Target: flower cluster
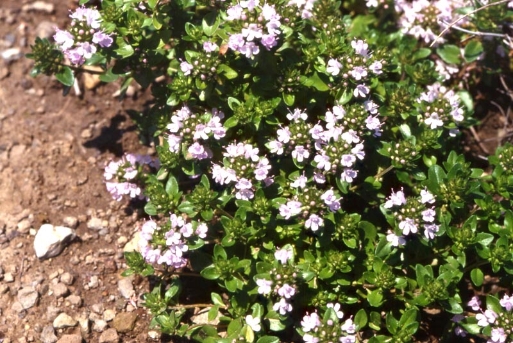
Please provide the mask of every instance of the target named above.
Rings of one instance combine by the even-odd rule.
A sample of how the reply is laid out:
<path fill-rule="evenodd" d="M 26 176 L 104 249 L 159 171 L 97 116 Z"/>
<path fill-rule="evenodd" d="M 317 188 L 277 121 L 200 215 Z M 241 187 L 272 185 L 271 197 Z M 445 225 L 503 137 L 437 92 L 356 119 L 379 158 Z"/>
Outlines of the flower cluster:
<path fill-rule="evenodd" d="M 417 101 L 421 104 L 423 115 L 422 121 L 433 130 L 448 124 L 449 117 L 454 122 L 458 123 L 464 121 L 464 111 L 460 105 L 460 98 L 452 89 L 448 89 L 439 83 L 436 83 L 430 86 L 427 86 L 427 91 L 422 93 Z"/>
<path fill-rule="evenodd" d="M 395 217 L 399 222 L 398 227 L 403 235 L 407 237 L 410 233 L 415 234 L 419 231 L 420 224 L 424 227 L 424 236 L 429 240 L 433 239 L 439 230 L 439 225 L 434 223 L 436 214 L 434 207 L 427 208 L 427 205 L 435 203 L 435 199 L 432 193 L 425 189 L 421 190 L 420 197 L 410 197 L 406 198 L 402 188 L 400 190 L 392 193 L 384 205 L 385 209 L 392 210 Z M 395 233 L 389 233 L 386 239 L 395 246 L 404 245 L 405 241 L 403 236 L 396 235 Z"/>
<path fill-rule="evenodd" d="M 320 317 L 317 312 L 307 313 L 303 318 L 301 322 L 301 328 L 304 333 L 303 336 L 303 340 L 307 343 L 333 342 L 352 343 L 356 342 L 356 326 L 351 318 L 346 319 L 341 325 L 340 321 L 344 318 L 344 313 L 340 310 L 341 306 L 339 303 L 328 303 L 323 318 Z"/>
<path fill-rule="evenodd" d="M 373 59 L 367 43 L 362 40 L 354 40 L 350 43 L 353 49 L 351 53 L 339 58 L 330 58 L 326 64 L 326 72 L 333 76 L 338 76 L 345 80 L 350 80 L 357 85 L 353 92 L 354 97 L 367 98 L 370 92 L 370 87 L 363 82 L 372 75 L 379 75 L 383 73 L 382 69 L 383 67 L 384 61 Z"/>
<path fill-rule="evenodd" d="M 280 29 L 281 24 L 280 21 L 281 17 L 277 13 L 274 5 L 266 4 L 260 5 L 260 0 L 247 0 L 239 3 L 228 8 L 226 20 L 240 22 L 243 26 L 240 33 L 235 33 L 230 35 L 228 43 L 228 47 L 233 50 L 241 53 L 250 59 L 259 54 L 260 48 L 258 43 L 268 50 L 278 45 L 278 37 L 281 32 Z"/>
<path fill-rule="evenodd" d="M 487 309 L 483 311 L 481 308 L 481 302 L 478 296 L 473 296 L 466 306 L 473 308 L 471 309 L 478 312 L 472 320 L 477 321 L 477 326 L 481 328 L 483 334 L 489 337 L 486 343 L 501 343 L 510 342 L 513 338 L 513 331 L 511 327 L 511 324 L 513 320 L 513 297 L 504 294 L 497 304 L 491 305 L 488 302 L 496 302 L 497 298 L 489 296 L 487 300 Z M 468 333 L 460 326 L 456 326 L 455 333 L 459 336 L 465 337 Z M 458 315 L 453 318 L 453 322 L 460 323 L 466 318 L 462 315 Z"/>
<path fill-rule="evenodd" d="M 226 148 L 224 154 L 223 165 L 213 164 L 212 173 L 213 179 L 220 185 L 235 184 L 235 194 L 237 199 L 248 200 L 254 198 L 254 185 L 252 180 L 265 183 L 263 185 L 270 185 L 273 181 L 268 174 L 271 167 L 269 160 L 265 157 L 259 156 L 259 149 L 250 144 L 238 143 L 231 143 Z"/>
<path fill-rule="evenodd" d="M 149 220 L 142 225 L 141 232 L 141 236 L 139 242 L 139 250 L 146 262 L 151 263 L 165 264 L 174 268 L 182 268 L 186 266 L 187 260 L 184 255 L 189 249 L 187 239 L 199 238 L 202 239 L 206 238 L 208 227 L 205 223 L 192 222 L 188 222 L 182 217 L 175 214 L 171 214 L 169 220 L 169 228 L 159 227 L 155 221 Z"/>
<path fill-rule="evenodd" d="M 114 199 L 121 202 L 123 195 L 128 195 L 132 198 L 143 198 L 142 191 L 139 185 L 143 176 L 143 168 L 145 165 L 158 169 L 160 164 L 158 160 L 153 160 L 149 155 L 125 154 L 120 160 L 109 162 L 105 168 L 104 174 L 104 178 L 106 181 L 106 188 Z"/>
<path fill-rule="evenodd" d="M 287 313 L 291 312 L 293 308 L 291 302 L 297 291 L 297 280 L 298 274 L 295 267 L 290 264 L 293 260 L 293 251 L 290 245 L 276 251 L 274 255 L 276 260 L 280 262 L 278 266 L 269 271 L 268 278 L 260 278 L 258 274 L 255 279 L 257 286 L 257 292 L 262 295 L 277 297 L 280 299 L 274 303 L 273 310 L 282 315 L 286 315 Z"/>
<path fill-rule="evenodd" d="M 224 117 L 224 113 L 214 108 L 211 113 L 206 113 L 203 115 L 198 115 L 192 112 L 188 106 L 184 105 L 181 109 L 177 110 L 171 117 L 171 123 L 166 126 L 170 133 L 167 139 L 169 146 L 169 150 L 174 153 L 178 153 L 182 150 L 186 150 L 186 158 L 200 160 L 212 157 L 212 152 L 209 147 L 205 144 L 208 139 L 213 136 L 215 140 L 219 140 L 225 136 L 226 130 L 220 122 Z"/>
<path fill-rule="evenodd" d="M 395 7 L 396 11 L 402 13 L 398 22 L 399 26 L 403 32 L 422 40 L 428 44 L 434 42 L 438 35 L 446 26 L 444 23 L 451 23 L 455 18 L 455 11 L 464 5 L 464 1 L 451 1 L 437 0 L 433 1 L 425 0 L 415 0 L 411 2 L 403 0 L 395 0 Z M 462 25 L 469 20 L 460 20 L 457 25 Z M 437 43 L 445 42 L 442 38 L 438 38 Z"/>
<path fill-rule="evenodd" d="M 218 57 L 216 53 L 219 49 L 219 47 L 215 42 L 209 41 L 203 42 L 203 52 L 191 53 L 188 55 L 186 54 L 187 61 L 182 61 L 180 64 L 180 69 L 185 76 L 192 75 L 190 76 L 198 77 L 203 81 L 216 75 L 217 68 L 221 61 Z"/>
<path fill-rule="evenodd" d="M 317 0 L 290 0 L 287 4 L 288 7 L 295 6 L 297 9 L 302 19 L 308 19 L 312 18 L 313 14 L 314 5 L 316 1 Z"/>
<path fill-rule="evenodd" d="M 78 7 L 76 11 L 70 14 L 71 21 L 71 28 L 69 31 L 61 30 L 57 28 L 54 37 L 55 41 L 61 50 L 71 63 L 77 65 L 81 65 L 97 51 L 97 46 L 104 48 L 110 47 L 113 42 L 113 38 L 101 30 L 101 16 L 99 10 L 82 7 Z"/>
<path fill-rule="evenodd" d="M 340 176 L 342 181 L 352 183 L 357 176 L 356 162 L 363 159 L 365 155 L 362 136 L 366 133 L 361 128 L 365 127 L 376 135 L 380 135 L 380 128 L 382 124 L 376 116 L 377 112 L 377 105 L 370 100 L 360 104 L 352 105 L 347 111 L 342 106 L 338 105 L 327 111 L 324 118 L 326 124 L 324 128 L 320 123 L 313 125 L 306 122 L 308 115 L 303 111 L 297 109 L 287 115 L 291 125 L 283 126 L 277 130 L 277 139 L 272 140 L 267 144 L 270 152 L 279 155 L 286 155 L 290 154 L 297 164 L 306 164 L 310 159 L 312 164 L 316 169 L 314 173 L 314 180 L 320 184 L 326 183 L 326 175 L 341 172 Z"/>

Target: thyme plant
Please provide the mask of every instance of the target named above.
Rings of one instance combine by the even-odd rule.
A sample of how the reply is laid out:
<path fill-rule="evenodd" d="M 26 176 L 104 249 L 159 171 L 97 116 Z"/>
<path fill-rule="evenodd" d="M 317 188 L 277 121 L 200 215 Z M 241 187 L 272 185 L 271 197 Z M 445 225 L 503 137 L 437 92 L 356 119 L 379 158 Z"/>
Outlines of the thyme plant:
<path fill-rule="evenodd" d="M 452 340 L 458 335 L 473 334 L 497 343 L 513 339 L 509 324 L 513 306 L 508 292 L 486 295 L 486 309 L 480 305 L 478 291 L 492 275 L 501 286 L 511 285 L 513 270 L 513 213 L 511 209 L 513 186 L 513 146 L 505 145 L 489 158 L 490 170 L 478 169 L 459 150 L 462 128 L 474 122 L 472 98 L 455 78 L 458 70 L 495 52 L 477 36 L 461 49 L 458 44 L 466 35 L 459 30 L 437 39 L 444 23 L 475 9 L 477 2 L 437 1 L 366 1 L 318 0 L 144 0 L 103 0 L 99 7 L 83 6 L 71 11 L 69 30 L 57 30 L 53 42 L 38 39 L 33 47 L 34 73 L 53 74 L 69 88 L 84 65 L 102 66 L 101 81 L 121 81 L 124 89 L 133 81 L 151 89 L 155 102 L 140 125 L 153 136 L 159 160 L 131 155 L 106 166 L 106 184 L 113 197 L 146 197 L 147 220 L 140 229 L 139 251 L 126 254 L 127 275 L 135 273 L 156 278 L 157 284 L 142 300 L 153 316 L 152 324 L 165 333 L 201 342 L 408 342 L 421 339 L 425 325 L 436 312 L 446 326 L 437 332 L 440 339 Z M 206 312 L 208 317 L 200 322 L 196 313 Z M 496 5 L 508 13 L 504 0 Z M 472 25 L 470 17 L 458 25 Z"/>

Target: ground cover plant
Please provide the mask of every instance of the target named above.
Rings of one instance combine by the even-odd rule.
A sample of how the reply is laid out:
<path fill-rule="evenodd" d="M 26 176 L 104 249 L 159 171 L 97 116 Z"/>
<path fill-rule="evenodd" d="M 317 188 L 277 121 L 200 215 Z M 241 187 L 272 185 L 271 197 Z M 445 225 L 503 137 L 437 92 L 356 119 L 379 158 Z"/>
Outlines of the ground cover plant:
<path fill-rule="evenodd" d="M 133 81 L 152 89 L 154 104 L 148 113 L 136 115 L 142 134 L 151 136 L 159 158 L 129 154 L 105 167 L 106 187 L 116 200 L 125 196 L 143 201 L 149 218 L 141 228 L 139 251 L 125 255 L 130 273 L 151 277 L 155 286 L 143 301 L 154 318 L 152 323 L 165 333 L 202 342 L 357 342 L 410 342 L 430 336 L 449 341 L 468 335 L 495 343 L 513 339 L 509 323 L 513 306 L 508 289 L 513 274 L 511 193 L 513 189 L 513 146 L 506 144 L 489 157 L 490 169 L 481 169 L 459 151 L 462 129 L 475 123 L 470 87 L 475 86 L 469 66 L 480 65 L 489 81 L 500 71 L 499 57 L 507 61 L 509 42 L 505 34 L 481 35 L 483 22 L 493 31 L 510 14 L 506 0 L 488 5 L 477 2 L 282 0 L 214 1 L 104 0 L 98 4 L 82 0 L 83 5 L 70 13 L 70 28 L 57 30 L 53 42 L 38 40 L 33 47 L 34 73 L 54 74 L 69 89 L 82 69 L 95 64 L 103 68 L 100 78 L 107 83 L 122 80 L 123 90 Z M 493 293 L 482 292 L 491 278 L 501 291 Z M 433 333 L 433 318 L 444 324 Z M 444 36 L 437 35 L 458 18 Z M 198 321 L 198 312 L 206 313 L 206 319 Z"/>

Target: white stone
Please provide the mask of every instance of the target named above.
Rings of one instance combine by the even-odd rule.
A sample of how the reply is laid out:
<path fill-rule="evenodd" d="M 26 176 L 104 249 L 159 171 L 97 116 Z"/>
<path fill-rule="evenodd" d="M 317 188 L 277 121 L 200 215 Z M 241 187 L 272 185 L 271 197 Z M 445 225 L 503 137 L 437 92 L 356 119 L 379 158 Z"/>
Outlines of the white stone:
<path fill-rule="evenodd" d="M 138 245 L 141 237 L 140 236 L 140 231 L 137 231 L 134 235 L 132 239 L 127 243 L 126 244 L 123 249 L 123 252 L 130 252 L 137 251 L 139 250 Z"/>
<path fill-rule="evenodd" d="M 73 327 L 77 325 L 77 320 L 74 319 L 70 316 L 65 313 L 61 313 L 54 319 L 53 323 L 53 327 L 57 329 L 60 328 L 69 327 Z"/>
<path fill-rule="evenodd" d="M 34 240 L 34 247 L 36 255 L 39 259 L 54 257 L 61 253 L 67 243 L 75 237 L 75 233 L 73 229 L 61 226 L 54 226 L 50 224 L 43 224 L 38 231 Z"/>

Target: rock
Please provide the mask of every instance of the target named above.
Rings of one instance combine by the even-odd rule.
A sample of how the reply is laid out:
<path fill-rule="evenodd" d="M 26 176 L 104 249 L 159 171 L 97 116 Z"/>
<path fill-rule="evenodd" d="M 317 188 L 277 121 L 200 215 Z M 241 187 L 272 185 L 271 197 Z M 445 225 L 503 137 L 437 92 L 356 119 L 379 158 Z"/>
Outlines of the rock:
<path fill-rule="evenodd" d="M 159 332 L 155 330 L 150 330 L 149 332 L 148 330 L 148 334 L 147 332 L 149 338 L 155 340 L 159 340 L 161 336 L 160 332 Z"/>
<path fill-rule="evenodd" d="M 68 286 L 73 284 L 74 278 L 70 273 L 66 272 L 62 274 L 60 278 L 60 281 L 66 285 L 68 285 Z"/>
<path fill-rule="evenodd" d="M 118 283 L 118 288 L 122 296 L 127 299 L 131 298 L 135 293 L 134 287 L 132 282 L 134 278 L 135 277 L 131 276 L 119 280 Z"/>
<path fill-rule="evenodd" d="M 102 333 L 99 338 L 99 343 L 115 343 L 119 342 L 119 338 L 118 334 L 115 329 L 111 328 Z"/>
<path fill-rule="evenodd" d="M 31 223 L 28 219 L 24 219 L 18 223 L 17 226 L 17 231 L 20 233 L 24 234 L 28 233 L 31 227 Z"/>
<path fill-rule="evenodd" d="M 69 291 L 65 284 L 59 282 L 59 283 L 52 285 L 52 287 L 51 288 L 56 298 L 63 297 L 69 294 Z"/>
<path fill-rule="evenodd" d="M 84 85 L 86 89 L 91 90 L 97 87 L 101 82 L 99 75 L 99 74 L 85 72 L 83 73 L 84 81 Z M 88 66 L 86 70 L 89 70 L 99 72 L 103 72 L 102 68 L 97 66 Z"/>
<path fill-rule="evenodd" d="M 98 276 L 94 275 L 93 276 L 92 275 L 88 284 L 89 288 L 94 289 L 98 287 L 99 285 L 99 281 Z"/>
<path fill-rule="evenodd" d="M 97 314 L 102 314 L 104 311 L 104 307 L 102 303 L 96 303 L 98 304 L 94 304 L 91 306 L 91 310 Z"/>
<path fill-rule="evenodd" d="M 82 315 L 77 318 L 79 322 L 80 329 L 83 334 L 88 334 L 90 331 L 89 323 L 89 319 L 84 315 Z"/>
<path fill-rule="evenodd" d="M 34 306 L 37 302 L 39 298 L 39 294 L 38 293 L 34 288 L 30 287 L 25 287 L 20 290 L 17 295 L 19 301 L 24 309 L 28 309 Z"/>
<path fill-rule="evenodd" d="M 76 334 L 65 334 L 67 335 L 63 335 L 57 342 L 58 343 L 82 343 L 82 341 L 83 341 L 81 336 Z"/>
<path fill-rule="evenodd" d="M 90 229 L 99 231 L 107 228 L 108 226 L 108 222 L 97 217 L 92 217 L 87 223 L 87 227 Z"/>
<path fill-rule="evenodd" d="M 14 281 L 14 277 L 13 277 L 12 273 L 5 273 L 4 276 L 4 282 L 9 283 L 13 282 Z"/>
<path fill-rule="evenodd" d="M 38 231 L 34 240 L 34 247 L 37 257 L 41 259 L 53 257 L 59 255 L 67 243 L 74 239 L 75 233 L 73 229 L 61 226 L 54 226 L 50 224 L 43 224 Z"/>
<path fill-rule="evenodd" d="M 76 295 L 71 295 L 66 298 L 66 299 L 70 304 L 75 306 L 76 307 L 80 307 L 82 304 L 82 298 L 80 296 Z"/>
<path fill-rule="evenodd" d="M 0 55 L 6 62 L 11 62 L 17 60 L 23 56 L 23 54 L 19 48 L 9 48 L 11 49 L 7 49 L 1 52 Z"/>
<path fill-rule="evenodd" d="M 47 320 L 52 321 L 56 318 L 61 311 L 61 309 L 57 307 L 51 305 L 47 307 L 47 311 L 46 314 Z"/>
<path fill-rule="evenodd" d="M 44 12 L 50 14 L 54 12 L 54 5 L 50 3 L 42 1 L 35 1 L 35 2 L 28 4 L 22 6 L 22 11 L 24 12 L 35 11 L 39 11 Z"/>
<path fill-rule="evenodd" d="M 38 25 L 35 30 L 35 36 L 43 39 L 44 38 L 51 39 L 51 38 L 55 33 L 55 27 L 58 26 L 54 23 L 49 21 L 41 21 Z"/>
<path fill-rule="evenodd" d="M 77 325 L 77 320 L 74 319 L 70 316 L 65 313 L 61 313 L 54 319 L 53 323 L 53 327 L 59 329 L 57 328 L 73 327 Z"/>
<path fill-rule="evenodd" d="M 140 231 L 137 231 L 134 235 L 132 239 L 124 246 L 123 251 L 123 252 L 127 252 L 138 251 L 138 246 L 140 239 Z"/>
<path fill-rule="evenodd" d="M 41 333 L 40 340 L 44 343 L 53 343 L 57 342 L 58 339 L 55 333 L 54 329 L 52 325 L 48 325 L 44 327 Z"/>
<path fill-rule="evenodd" d="M 19 314 L 20 314 L 27 311 L 23 308 L 23 305 L 19 302 L 17 301 L 12 304 L 11 309 Z"/>
<path fill-rule="evenodd" d="M 111 326 L 118 332 L 122 333 L 126 333 L 132 331 L 135 326 L 135 325 L 137 318 L 137 314 L 134 312 L 122 312 L 118 314 L 117 314 L 113 321 L 112 322 Z"/>
<path fill-rule="evenodd" d="M 113 320 L 114 319 L 116 315 L 116 311 L 111 309 L 107 309 L 103 314 L 103 319 L 108 322 Z"/>
<path fill-rule="evenodd" d="M 95 319 L 92 330 L 96 332 L 103 332 L 107 326 L 107 322 L 101 319 L 97 319 L 96 321 Z"/>
<path fill-rule="evenodd" d="M 71 216 L 66 216 L 63 220 L 64 225 L 73 229 L 77 229 L 76 228 L 78 224 L 78 218 Z"/>

